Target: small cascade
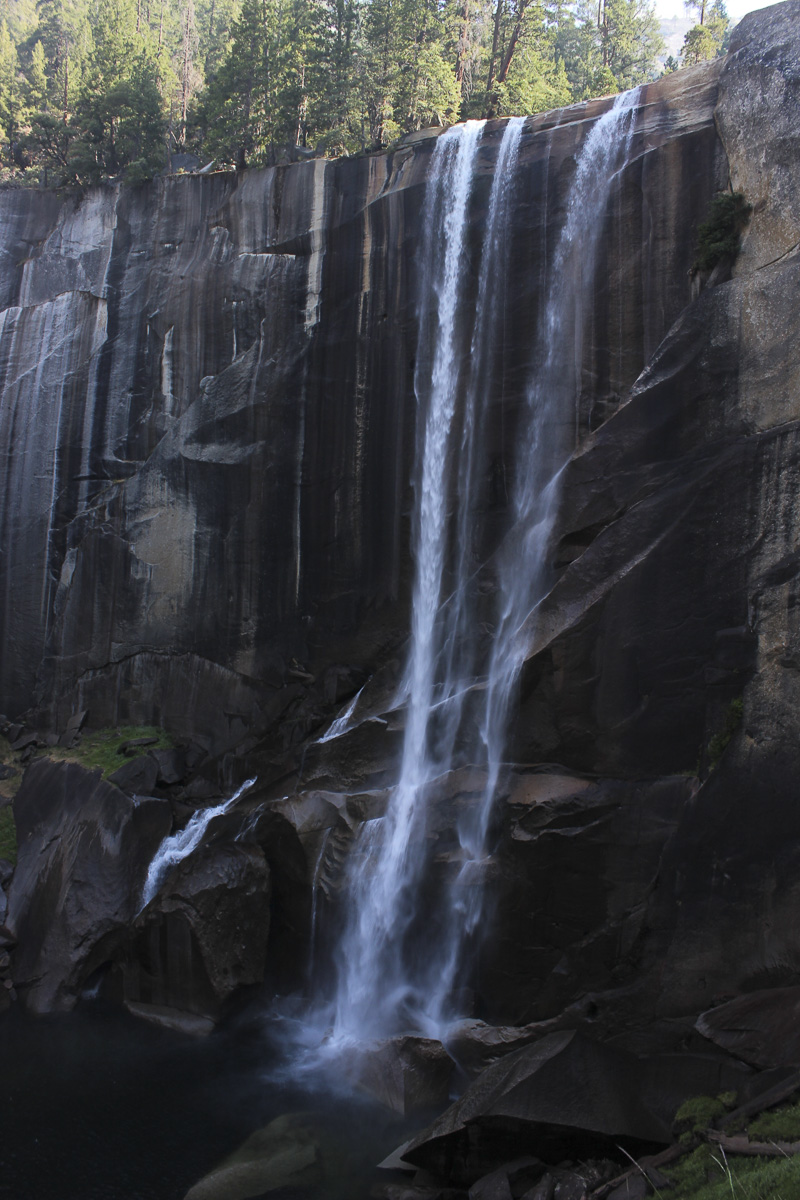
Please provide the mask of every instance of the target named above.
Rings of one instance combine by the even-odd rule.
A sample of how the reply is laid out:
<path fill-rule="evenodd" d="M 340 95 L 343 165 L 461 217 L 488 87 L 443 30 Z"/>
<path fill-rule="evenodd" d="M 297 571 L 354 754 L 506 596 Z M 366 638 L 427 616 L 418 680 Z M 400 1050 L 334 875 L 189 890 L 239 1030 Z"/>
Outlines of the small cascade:
<path fill-rule="evenodd" d="M 483 125 L 473 121 L 453 128 L 438 138 L 427 186 L 416 385 L 419 414 L 414 542 L 416 566 L 409 659 L 405 679 L 407 712 L 400 775 L 385 818 L 365 824 L 351 857 L 349 919 L 341 945 L 334 1041 L 360 1040 L 412 1027 L 434 1033 L 447 1021 L 468 945 L 480 922 L 484 898 L 480 880 L 489 817 L 501 777 L 510 705 L 529 640 L 529 623 L 552 582 L 548 553 L 563 466 L 576 444 L 584 317 L 592 300 L 597 242 L 616 176 L 627 158 L 639 94 L 623 93 L 593 125 L 582 146 L 557 247 L 547 275 L 546 298 L 533 342 L 532 379 L 518 444 L 510 530 L 495 557 L 496 604 L 488 653 L 477 615 L 474 498 L 486 468 L 484 431 L 502 325 L 516 162 L 524 119 L 508 120 L 494 170 L 472 325 L 464 296 L 468 209 Z M 431 894 L 425 875 L 431 861 L 426 844 L 426 812 L 437 780 L 465 763 L 477 768 L 483 780 L 480 799 L 459 818 L 457 864 L 422 944 L 410 934 Z"/>
<path fill-rule="evenodd" d="M 213 819 L 229 810 L 245 792 L 255 785 L 258 778 L 254 777 L 245 781 L 230 798 L 216 806 L 196 812 L 182 830 L 168 836 L 163 840 L 150 864 L 143 891 L 141 909 L 145 908 L 155 896 L 168 873 L 180 862 L 191 854 L 201 843 L 208 825 Z"/>
<path fill-rule="evenodd" d="M 333 721 L 324 735 L 317 739 L 317 744 L 323 744 L 334 740 L 349 731 L 351 719 L 355 710 L 358 701 L 363 691 L 363 686 L 353 697 L 347 705 L 342 713 Z"/>

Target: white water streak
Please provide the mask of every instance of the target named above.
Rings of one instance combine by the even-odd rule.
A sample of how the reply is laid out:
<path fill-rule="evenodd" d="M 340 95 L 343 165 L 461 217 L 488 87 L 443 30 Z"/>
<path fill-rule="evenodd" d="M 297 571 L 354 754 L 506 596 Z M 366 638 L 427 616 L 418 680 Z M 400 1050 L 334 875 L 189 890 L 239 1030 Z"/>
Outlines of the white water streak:
<path fill-rule="evenodd" d="M 427 749 L 430 714 L 435 698 L 436 620 L 441 602 L 446 550 L 447 509 L 452 456 L 448 454 L 456 406 L 458 379 L 458 310 L 465 259 L 465 239 L 474 161 L 484 123 L 474 121 L 452 128 L 438 138 L 429 179 L 423 223 L 426 234 L 423 247 L 423 305 L 432 297 L 436 323 L 435 343 L 430 383 L 423 377 L 429 314 L 421 311 L 417 377 L 415 383 L 424 421 L 421 441 L 422 463 L 417 489 L 416 546 L 416 576 L 413 595 L 411 652 L 407 675 L 408 705 L 400 777 L 377 840 L 375 828 L 366 827 L 359 850 L 372 860 L 350 883 L 353 890 L 350 922 L 343 941 L 343 956 L 335 1026 L 339 1036 L 379 1029 L 402 1007 L 408 983 L 402 957 L 403 940 L 414 911 L 413 894 L 422 857 L 411 850 L 421 813 L 422 792 L 430 771 Z"/>
<path fill-rule="evenodd" d="M 145 907 L 157 893 L 168 873 L 180 862 L 191 854 L 201 843 L 210 821 L 229 810 L 244 793 L 256 783 L 258 779 L 254 777 L 245 781 L 230 798 L 215 807 L 202 810 L 195 813 L 183 829 L 165 838 L 159 847 L 150 865 L 144 887 L 141 908 Z"/>
<path fill-rule="evenodd" d="M 522 632 L 554 581 L 549 551 L 558 506 L 563 469 L 579 435 L 578 409 L 583 355 L 582 339 L 585 316 L 593 301 L 597 245 L 615 180 L 628 157 L 639 90 L 618 95 L 611 108 L 595 122 L 582 147 L 562 229 L 547 283 L 547 299 L 538 333 L 534 375 L 528 391 L 527 422 L 518 443 L 520 448 L 513 499 L 513 526 L 498 556 L 497 583 L 499 605 L 486 685 L 478 751 L 473 757 L 487 769 L 481 802 L 459 819 L 458 834 L 463 864 L 450 893 L 451 924 L 445 951 L 431 980 L 428 1011 L 437 1025 L 445 1021 L 466 943 L 475 934 L 483 913 L 484 889 L 474 885 L 476 865 L 485 860 L 487 829 L 501 774 L 507 739 L 509 712 L 530 638 L 530 628 Z"/>
<path fill-rule="evenodd" d="M 329 742 L 341 736 L 349 730 L 351 718 L 363 690 L 363 686 L 350 701 L 342 714 L 334 720 L 324 735 L 317 739 L 317 744 L 321 744 Z"/>

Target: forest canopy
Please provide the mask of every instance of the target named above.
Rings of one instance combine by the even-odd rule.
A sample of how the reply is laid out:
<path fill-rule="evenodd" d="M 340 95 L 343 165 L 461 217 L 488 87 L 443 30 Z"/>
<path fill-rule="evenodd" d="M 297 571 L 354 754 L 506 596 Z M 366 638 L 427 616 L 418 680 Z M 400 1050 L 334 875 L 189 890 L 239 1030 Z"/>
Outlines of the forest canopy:
<path fill-rule="evenodd" d="M 3 183 L 58 186 L 121 179 L 132 184 L 197 160 L 238 168 L 275 162 L 289 147 L 335 155 L 382 149 L 406 132 L 474 117 L 532 113 L 628 88 L 656 77 L 663 45 L 651 0 L 328 0 L 2 0 L 0 11 L 0 170 Z M 697 0 L 699 23 L 683 62 L 695 62 L 719 52 L 728 24 L 722 0 Z"/>

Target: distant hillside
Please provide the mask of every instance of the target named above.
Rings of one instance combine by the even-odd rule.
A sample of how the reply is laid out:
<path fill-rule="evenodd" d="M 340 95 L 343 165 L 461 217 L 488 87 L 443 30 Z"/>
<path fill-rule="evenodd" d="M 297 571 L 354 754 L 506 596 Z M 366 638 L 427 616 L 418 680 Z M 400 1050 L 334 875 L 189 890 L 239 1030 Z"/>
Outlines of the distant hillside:
<path fill-rule="evenodd" d="M 663 67 L 666 60 L 670 55 L 677 59 L 682 48 L 685 35 L 694 23 L 692 18 L 688 15 L 684 17 L 678 17 L 660 21 L 660 32 L 665 44 L 665 50 L 659 58 L 659 64 Z"/>

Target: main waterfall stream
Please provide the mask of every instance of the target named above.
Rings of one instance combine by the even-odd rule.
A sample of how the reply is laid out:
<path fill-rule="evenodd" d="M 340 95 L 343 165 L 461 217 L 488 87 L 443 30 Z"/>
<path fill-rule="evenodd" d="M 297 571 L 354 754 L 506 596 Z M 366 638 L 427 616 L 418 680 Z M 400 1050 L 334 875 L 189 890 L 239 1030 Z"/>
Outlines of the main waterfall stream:
<path fill-rule="evenodd" d="M 416 577 L 413 591 L 410 646 L 404 682 L 406 717 L 399 776 L 385 819 L 367 822 L 351 861 L 350 910 L 340 950 L 334 1043 L 392 1034 L 410 1028 L 437 1034 L 455 1013 L 456 986 L 469 972 L 466 951 L 479 926 L 483 904 L 481 881 L 490 812 L 501 782 L 509 711 L 538 605 L 553 581 L 548 552 L 562 468 L 578 437 L 577 399 L 580 393 L 584 318 L 593 293 L 597 241 L 615 178 L 629 153 L 638 91 L 621 94 L 592 127 L 583 142 L 567 201 L 564 223 L 547 273 L 545 302 L 531 340 L 530 386 L 517 448 L 509 530 L 493 559 L 495 605 L 488 648 L 477 603 L 477 531 L 473 528 L 474 494 L 486 470 L 484 427 L 492 392 L 495 345 L 503 336 L 505 289 L 515 194 L 515 169 L 525 119 L 508 120 L 497 156 L 483 240 L 474 313 L 470 313 L 467 282 L 470 206 L 485 124 L 473 121 L 452 128 L 438 138 L 427 184 L 418 312 L 420 328 L 415 383 L 419 415 L 413 536 Z M 452 770 L 466 764 L 477 770 L 483 780 L 480 801 L 459 819 L 456 863 L 437 912 L 421 923 L 420 905 L 429 903 L 422 879 L 430 864 L 424 846 L 430 790 Z"/>

